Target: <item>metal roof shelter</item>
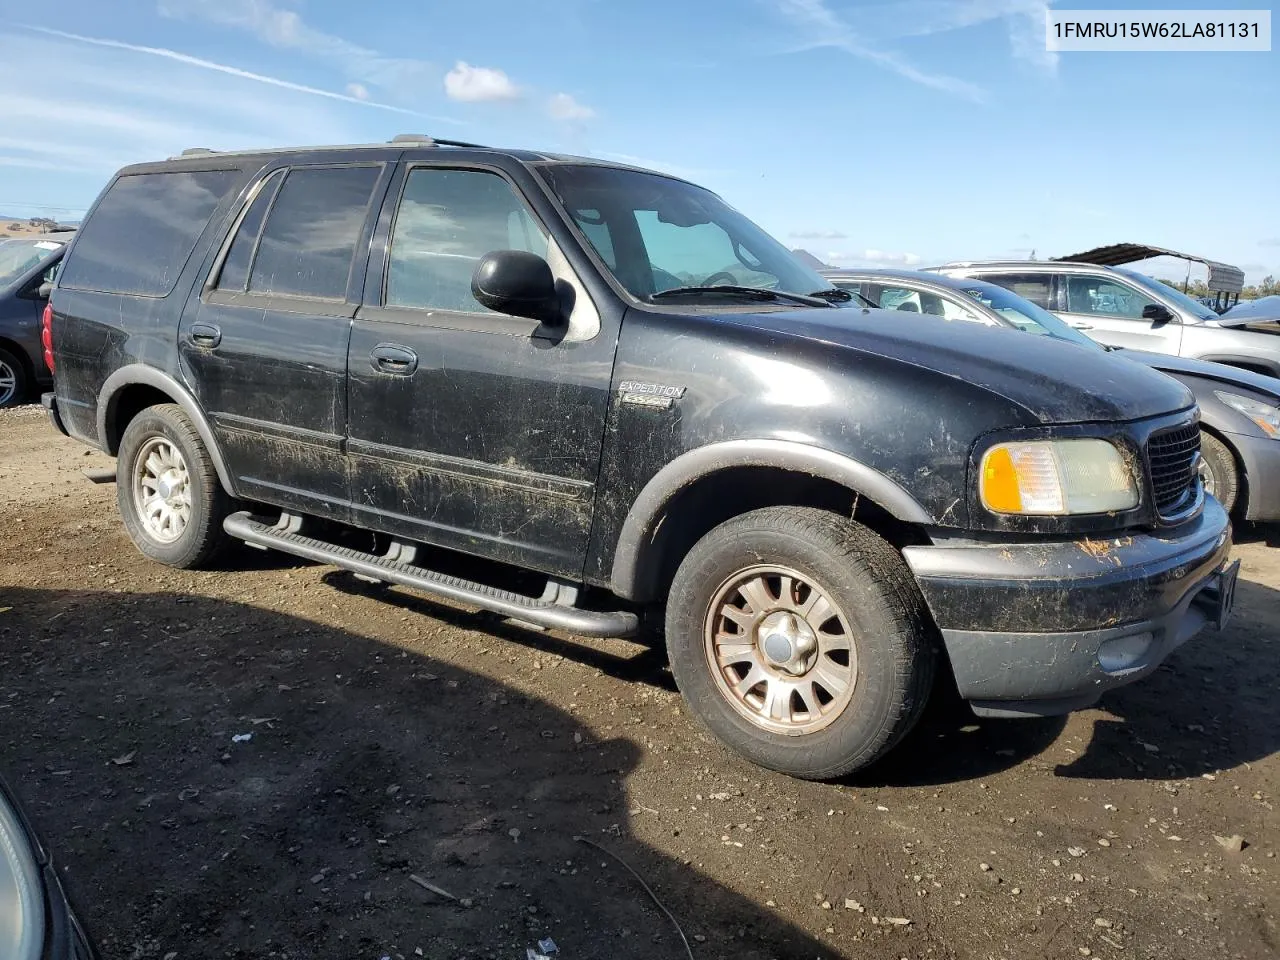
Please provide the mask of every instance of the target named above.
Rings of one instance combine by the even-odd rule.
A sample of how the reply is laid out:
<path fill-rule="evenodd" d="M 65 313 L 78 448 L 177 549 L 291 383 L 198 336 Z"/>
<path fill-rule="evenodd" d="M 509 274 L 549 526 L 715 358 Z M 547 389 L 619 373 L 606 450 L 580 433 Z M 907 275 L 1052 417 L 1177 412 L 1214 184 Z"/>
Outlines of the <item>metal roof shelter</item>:
<path fill-rule="evenodd" d="M 1240 268 L 1203 257 L 1158 247 L 1132 243 L 1121 243 L 1096 248 L 1072 255 L 1051 258 L 1055 260 L 1096 264 L 1104 266 L 1117 266 L 1161 256 L 1169 256 L 1188 261 L 1202 263 L 1208 267 L 1208 288 L 1217 293 L 1238 295 L 1243 291 L 1244 275 Z"/>

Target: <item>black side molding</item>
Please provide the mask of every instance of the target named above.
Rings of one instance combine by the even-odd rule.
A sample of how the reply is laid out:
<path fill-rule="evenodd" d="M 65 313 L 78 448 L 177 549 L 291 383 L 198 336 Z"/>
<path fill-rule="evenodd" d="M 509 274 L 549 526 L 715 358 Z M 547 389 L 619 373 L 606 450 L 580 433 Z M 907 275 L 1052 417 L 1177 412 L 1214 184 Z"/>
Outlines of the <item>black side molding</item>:
<path fill-rule="evenodd" d="M 402 558 L 406 555 L 412 557 L 412 549 L 394 549 L 385 556 L 339 546 L 308 537 L 299 532 L 299 518 L 285 514 L 280 523 L 273 525 L 257 520 L 248 512 L 237 512 L 225 518 L 224 529 L 228 534 L 253 546 L 277 550 L 320 563 L 332 564 L 366 579 L 393 583 L 412 588 L 434 596 L 470 605 L 539 626 L 591 637 L 626 637 L 637 633 L 639 617 L 630 611 L 601 612 L 582 609 L 549 599 L 558 592 L 550 589 L 544 598 L 531 597 L 422 568 Z"/>

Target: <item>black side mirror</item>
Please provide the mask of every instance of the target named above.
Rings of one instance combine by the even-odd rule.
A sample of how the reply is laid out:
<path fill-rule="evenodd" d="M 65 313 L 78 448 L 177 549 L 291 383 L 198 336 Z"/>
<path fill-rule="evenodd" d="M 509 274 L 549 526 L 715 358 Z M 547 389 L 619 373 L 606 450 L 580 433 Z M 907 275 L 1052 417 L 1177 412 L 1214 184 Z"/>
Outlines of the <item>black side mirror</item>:
<path fill-rule="evenodd" d="M 566 322 L 555 280 L 547 260 L 532 253 L 514 250 L 496 250 L 483 256 L 473 274 L 471 288 L 473 296 L 480 304 L 494 311 L 536 320 L 548 326 L 558 326 Z"/>
<path fill-rule="evenodd" d="M 1141 318 L 1160 323 L 1168 322 L 1174 319 L 1173 315 L 1167 308 L 1162 305 L 1156 304 L 1147 304 L 1143 309 Z"/>

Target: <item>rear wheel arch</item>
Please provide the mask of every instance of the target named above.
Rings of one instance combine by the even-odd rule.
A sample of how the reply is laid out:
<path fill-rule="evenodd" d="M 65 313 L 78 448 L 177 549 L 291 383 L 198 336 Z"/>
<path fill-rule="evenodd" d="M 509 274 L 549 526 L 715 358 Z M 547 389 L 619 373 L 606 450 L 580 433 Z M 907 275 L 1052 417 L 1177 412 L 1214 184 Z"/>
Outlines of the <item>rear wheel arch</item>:
<path fill-rule="evenodd" d="M 235 489 L 210 425 L 196 400 L 185 387 L 164 372 L 142 365 L 131 365 L 119 369 L 108 378 L 100 391 L 97 409 L 97 432 L 102 449 L 113 456 L 118 453 L 121 439 L 130 422 L 146 408 L 160 404 L 173 403 L 182 408 L 209 454 L 213 467 L 224 490 L 235 497 Z"/>
<path fill-rule="evenodd" d="M 645 485 L 629 512 L 615 549 L 610 585 L 615 594 L 644 603 L 660 597 L 683 558 L 700 538 L 720 523 L 747 512 L 771 506 L 811 506 L 856 519 L 896 546 L 924 541 L 922 528 L 935 522 L 913 497 L 889 477 L 851 458 L 807 444 L 776 440 L 736 440 L 713 444 L 687 452 L 669 463 Z"/>

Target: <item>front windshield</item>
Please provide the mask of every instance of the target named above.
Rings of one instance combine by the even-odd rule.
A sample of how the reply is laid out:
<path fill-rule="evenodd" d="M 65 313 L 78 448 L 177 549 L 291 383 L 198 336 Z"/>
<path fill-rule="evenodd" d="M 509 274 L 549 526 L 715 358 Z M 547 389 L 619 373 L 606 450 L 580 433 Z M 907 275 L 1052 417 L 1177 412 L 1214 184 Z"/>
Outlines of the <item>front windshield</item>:
<path fill-rule="evenodd" d="M 8 287 L 41 262 L 48 258 L 63 246 L 60 242 L 34 238 L 20 238 L 0 241 L 0 288 Z"/>
<path fill-rule="evenodd" d="M 1039 335 L 1045 335 L 1097 349 L 1103 349 L 1099 344 L 1043 308 L 998 285 L 982 281 L 969 280 L 963 282 L 962 291 L 995 312 L 1012 325 L 1023 331 Z"/>
<path fill-rule="evenodd" d="M 1160 297 L 1173 302 L 1193 316 L 1206 320 L 1216 320 L 1219 315 L 1211 308 L 1197 301 L 1171 286 L 1139 272 L 1118 268 L 1117 272 L 1135 281 Z"/>
<path fill-rule="evenodd" d="M 554 163 L 540 168 L 542 176 L 619 283 L 633 296 L 646 301 L 661 292 L 690 287 L 733 286 L 805 295 L 832 289 L 831 284 L 802 264 L 781 244 L 706 189 L 658 174 L 585 164 Z M 730 290 L 702 298 L 704 302 L 733 301 Z"/>

